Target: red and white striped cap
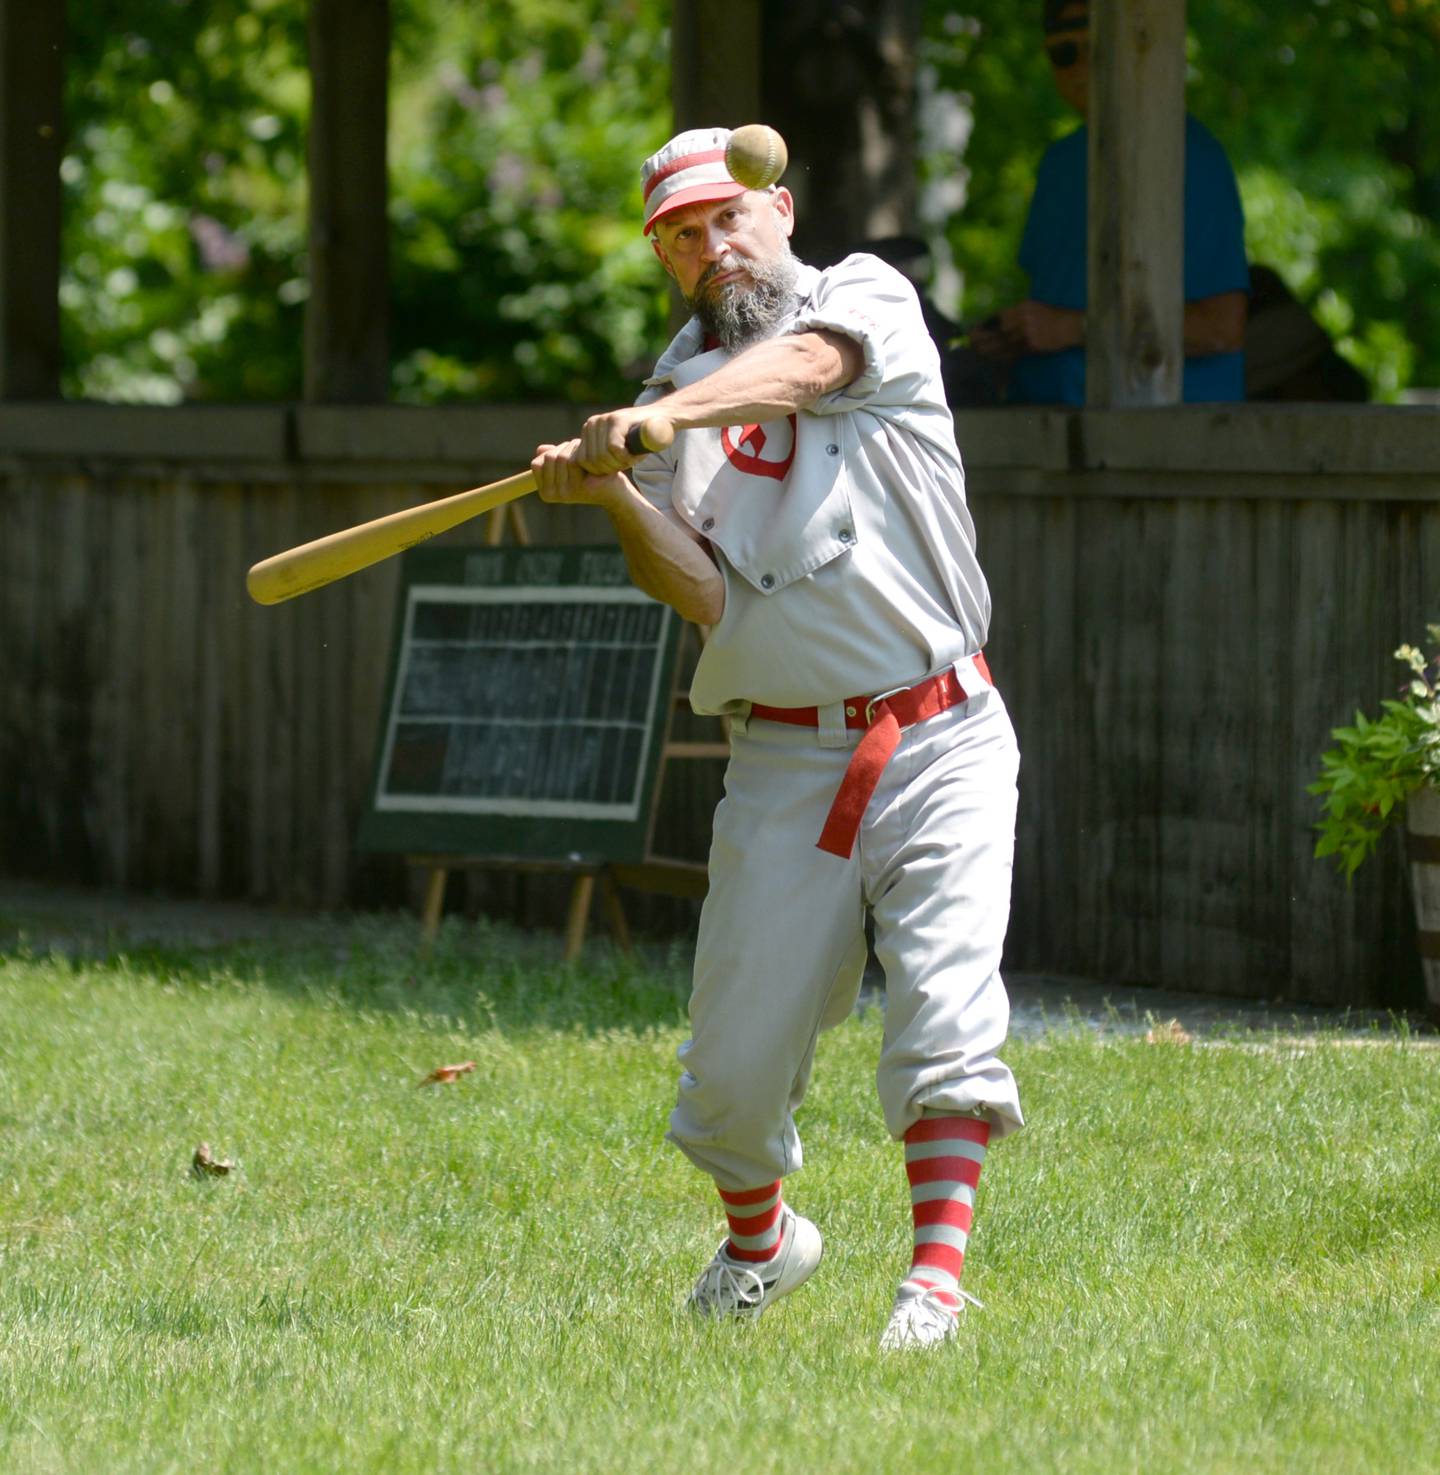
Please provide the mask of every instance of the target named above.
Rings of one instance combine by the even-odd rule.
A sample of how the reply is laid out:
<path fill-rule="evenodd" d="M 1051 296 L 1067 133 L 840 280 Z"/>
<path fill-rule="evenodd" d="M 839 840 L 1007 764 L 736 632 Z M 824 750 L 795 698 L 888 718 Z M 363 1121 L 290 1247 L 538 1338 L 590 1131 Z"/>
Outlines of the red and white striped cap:
<path fill-rule="evenodd" d="M 745 188 L 730 175 L 725 163 L 725 152 L 732 130 L 725 128 L 687 130 L 673 138 L 643 163 L 641 171 L 645 216 L 644 233 L 648 234 L 661 216 L 675 209 L 694 203 L 728 199 L 745 192 Z"/>

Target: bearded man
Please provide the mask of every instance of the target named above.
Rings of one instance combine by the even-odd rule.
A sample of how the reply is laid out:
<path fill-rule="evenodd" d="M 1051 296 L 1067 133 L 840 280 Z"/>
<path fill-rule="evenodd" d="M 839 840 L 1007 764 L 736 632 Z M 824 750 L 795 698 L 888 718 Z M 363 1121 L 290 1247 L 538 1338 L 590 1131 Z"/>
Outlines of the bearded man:
<path fill-rule="evenodd" d="M 959 1281 L 986 1146 L 1023 1122 L 1014 1078 L 999 1056 L 1010 1012 L 999 968 L 1009 906 L 1018 759 L 1012 726 L 981 654 L 991 615 L 937 354 L 910 282 L 875 257 L 857 254 L 822 272 L 790 255 L 795 205 L 787 189 L 745 190 L 724 169 L 725 128 L 683 132 L 644 162 L 645 233 L 694 314 L 663 355 L 636 406 L 592 417 L 575 441 L 539 448 L 532 464 L 543 499 L 598 504 L 610 514 L 636 585 L 711 630 L 691 686 L 694 710 L 729 717 L 731 755 L 715 823 L 679 1089 L 667 1137 L 718 1186 L 730 1233 L 695 1284 L 689 1302 L 701 1315 L 755 1317 L 807 1280 L 821 1262 L 820 1230 L 790 1207 L 781 1184 L 803 1161 L 794 1116 L 807 1090 L 818 1034 L 853 1011 L 867 958 L 867 913 L 886 983 L 885 1028 L 876 1081 L 888 1132 L 904 1146 L 915 1246 L 880 1343 L 887 1348 L 930 1347 L 953 1339 L 966 1300 Z M 626 437 L 658 416 L 676 431 L 664 453 L 636 458 Z"/>

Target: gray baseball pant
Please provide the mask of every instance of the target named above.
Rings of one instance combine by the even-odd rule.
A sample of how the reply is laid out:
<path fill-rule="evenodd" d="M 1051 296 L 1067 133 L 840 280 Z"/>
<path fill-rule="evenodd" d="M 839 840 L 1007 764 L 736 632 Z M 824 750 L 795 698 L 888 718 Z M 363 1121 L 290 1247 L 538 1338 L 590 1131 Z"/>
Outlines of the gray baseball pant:
<path fill-rule="evenodd" d="M 683 1070 L 667 1137 L 726 1191 L 755 1187 L 792 1173 L 803 1161 L 794 1115 L 806 1093 L 819 1031 L 840 1023 L 854 1008 L 866 962 L 865 912 L 873 916 L 876 955 L 886 974 L 885 1028 L 876 1081 L 886 1126 L 897 1140 L 926 1107 L 983 1114 L 998 1138 L 1023 1124 L 1015 1080 L 998 1055 L 1006 1036 L 1010 1008 L 999 969 L 1009 910 L 1019 752 L 1000 693 L 988 688 L 905 732 L 865 812 L 857 845 L 849 861 L 821 851 L 815 845 L 859 733 L 823 732 L 760 720 L 737 724 L 712 843 L 709 892 L 702 911 L 690 1008 L 692 1038 L 678 1051 Z"/>

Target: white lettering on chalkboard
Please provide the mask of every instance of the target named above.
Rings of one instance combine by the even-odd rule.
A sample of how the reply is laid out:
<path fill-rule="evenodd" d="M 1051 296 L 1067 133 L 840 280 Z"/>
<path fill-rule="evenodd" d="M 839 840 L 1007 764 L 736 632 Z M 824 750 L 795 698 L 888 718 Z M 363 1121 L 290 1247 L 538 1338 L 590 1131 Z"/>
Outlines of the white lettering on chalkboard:
<path fill-rule="evenodd" d="M 465 584 L 475 586 L 492 586 L 502 584 L 505 580 L 506 561 L 503 551 L 472 552 L 466 556 L 463 576 Z"/>
<path fill-rule="evenodd" d="M 527 550 L 517 555 L 515 567 L 515 582 L 522 585 L 527 584 L 540 586 L 557 585 L 562 577 L 565 560 L 564 550 Z"/>
<path fill-rule="evenodd" d="M 581 555 L 579 565 L 579 579 L 581 583 L 592 586 L 623 586 L 629 582 L 628 571 L 623 554 L 600 551 L 588 550 Z"/>

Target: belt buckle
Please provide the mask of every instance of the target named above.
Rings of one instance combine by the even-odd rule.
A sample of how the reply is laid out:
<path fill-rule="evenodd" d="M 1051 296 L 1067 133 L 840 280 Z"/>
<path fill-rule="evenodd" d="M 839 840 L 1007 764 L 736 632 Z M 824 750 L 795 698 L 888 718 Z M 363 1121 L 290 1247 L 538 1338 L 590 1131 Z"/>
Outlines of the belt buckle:
<path fill-rule="evenodd" d="M 873 709 L 880 703 L 895 695 L 911 690 L 910 685 L 902 685 L 876 695 L 868 699 L 864 711 L 865 720 L 867 728 L 874 723 Z"/>

